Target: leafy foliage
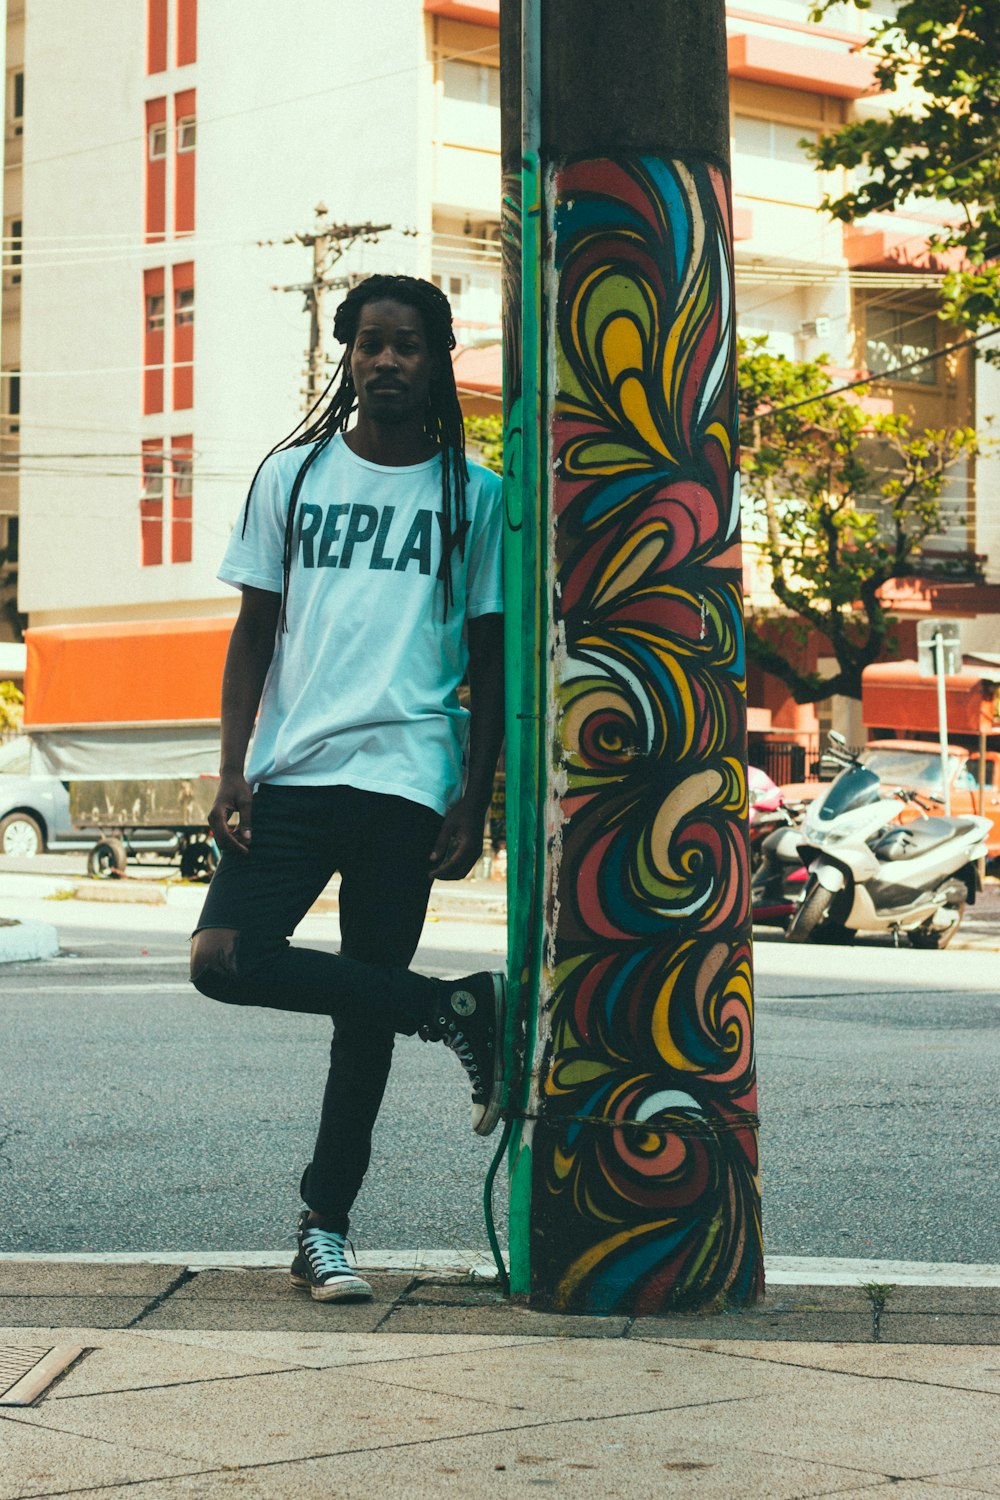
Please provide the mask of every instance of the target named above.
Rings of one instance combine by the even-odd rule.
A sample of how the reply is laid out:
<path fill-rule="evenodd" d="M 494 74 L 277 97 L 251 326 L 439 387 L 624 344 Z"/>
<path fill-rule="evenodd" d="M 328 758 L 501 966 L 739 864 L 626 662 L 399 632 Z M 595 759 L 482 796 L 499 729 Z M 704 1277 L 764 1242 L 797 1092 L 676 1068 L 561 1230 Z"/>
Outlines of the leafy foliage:
<path fill-rule="evenodd" d="M 23 706 L 23 695 L 20 689 L 11 681 L 0 681 L 0 732 L 18 731 L 22 726 Z"/>
<path fill-rule="evenodd" d="M 865 50 L 874 58 L 879 87 L 887 92 L 901 88 L 913 102 L 896 105 L 887 117 L 853 120 L 809 150 L 822 169 L 862 169 L 862 180 L 841 196 L 824 200 L 823 207 L 840 220 L 851 223 L 875 212 L 893 210 L 914 199 L 930 200 L 952 208 L 948 223 L 928 240 L 931 250 L 961 252 L 966 268 L 949 274 L 945 282 L 944 316 L 972 332 L 1000 322 L 1000 83 L 1000 6 L 996 0 L 902 0 L 892 17 L 878 21 Z M 835 0 L 823 0 L 811 13 L 819 21 Z M 990 347 L 985 356 L 1000 363 L 1000 348 Z M 857 9 L 870 9 L 870 0 L 851 0 Z"/>
<path fill-rule="evenodd" d="M 466 437 L 474 456 L 486 466 L 498 473 L 503 473 L 503 425 L 501 416 L 485 415 L 465 418 Z"/>
<path fill-rule="evenodd" d="M 839 670 L 827 677 L 799 670 L 791 659 L 783 612 L 747 619 L 747 646 L 753 660 L 788 686 L 797 703 L 816 702 L 836 693 L 860 699 L 862 669 L 877 660 L 891 640 L 891 623 L 878 592 L 890 580 L 932 573 L 958 573 L 967 578 L 976 566 L 971 553 L 931 557 L 928 545 L 945 530 L 940 499 L 948 471 L 961 457 L 977 452 L 977 436 L 971 428 L 914 432 L 905 414 L 871 415 L 855 400 L 828 394 L 829 378 L 820 362 L 796 362 L 768 352 L 765 338 L 742 341 L 739 374 L 744 493 L 748 538 L 766 558 L 775 597 L 793 617 L 798 635 L 817 631 L 828 641 Z"/>

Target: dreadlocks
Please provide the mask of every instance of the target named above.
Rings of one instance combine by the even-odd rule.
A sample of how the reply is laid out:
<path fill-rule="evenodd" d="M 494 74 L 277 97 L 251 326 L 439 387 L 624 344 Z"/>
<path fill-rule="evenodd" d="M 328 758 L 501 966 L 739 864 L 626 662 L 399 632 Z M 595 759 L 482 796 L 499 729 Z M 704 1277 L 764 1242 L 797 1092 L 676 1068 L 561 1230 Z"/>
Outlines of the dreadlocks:
<path fill-rule="evenodd" d="M 246 499 L 243 521 L 245 535 L 254 485 L 266 460 L 277 452 L 314 443 L 293 480 L 285 524 L 281 629 L 287 630 L 287 604 L 295 545 L 297 503 L 307 471 L 336 434 L 345 431 L 358 400 L 350 369 L 350 356 L 363 307 L 374 300 L 393 300 L 420 312 L 430 354 L 435 358 L 436 372 L 431 384 L 423 431 L 440 446 L 442 501 L 441 514 L 442 556 L 438 577 L 443 582 L 443 611 L 445 618 L 454 598 L 451 559 L 455 547 L 463 557 L 467 527 L 466 492 L 468 476 L 463 418 L 458 398 L 450 353 L 456 346 L 450 303 L 442 290 L 424 280 L 404 275 L 373 275 L 353 287 L 335 312 L 334 335 L 346 348 L 330 383 L 300 424 L 268 453 L 257 468 Z"/>

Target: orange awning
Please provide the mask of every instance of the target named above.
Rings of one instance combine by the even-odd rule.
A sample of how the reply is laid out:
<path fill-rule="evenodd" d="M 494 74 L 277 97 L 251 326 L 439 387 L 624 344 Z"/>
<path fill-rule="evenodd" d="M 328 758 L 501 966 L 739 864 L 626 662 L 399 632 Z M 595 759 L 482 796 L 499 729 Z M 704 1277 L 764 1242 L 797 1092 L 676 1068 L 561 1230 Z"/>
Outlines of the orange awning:
<path fill-rule="evenodd" d="M 449 19 L 499 28 L 499 0 L 424 0 L 424 12 L 441 16 Z"/>
<path fill-rule="evenodd" d="M 183 724 L 219 722 L 223 663 L 234 618 L 206 618 L 33 628 L 26 632 L 27 659 L 24 720 L 27 729 L 110 724 Z"/>

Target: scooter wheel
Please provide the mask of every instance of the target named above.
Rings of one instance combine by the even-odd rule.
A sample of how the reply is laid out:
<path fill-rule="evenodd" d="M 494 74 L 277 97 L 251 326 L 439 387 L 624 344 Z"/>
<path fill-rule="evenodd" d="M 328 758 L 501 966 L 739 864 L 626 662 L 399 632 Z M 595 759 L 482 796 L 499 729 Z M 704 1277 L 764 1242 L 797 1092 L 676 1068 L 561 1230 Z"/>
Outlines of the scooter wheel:
<path fill-rule="evenodd" d="M 807 891 L 787 930 L 786 940 L 795 943 L 803 943 L 819 939 L 818 931 L 826 919 L 836 894 L 815 882 Z"/>

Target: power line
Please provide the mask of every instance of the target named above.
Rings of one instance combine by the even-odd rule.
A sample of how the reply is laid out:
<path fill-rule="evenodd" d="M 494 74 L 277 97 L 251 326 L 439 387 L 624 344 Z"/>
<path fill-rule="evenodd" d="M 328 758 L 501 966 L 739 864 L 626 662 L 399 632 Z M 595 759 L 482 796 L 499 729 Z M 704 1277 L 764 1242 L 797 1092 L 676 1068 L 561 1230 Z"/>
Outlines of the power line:
<path fill-rule="evenodd" d="M 987 338 L 1000 335 L 1000 327 L 990 329 L 927 354 L 902 363 L 877 375 L 871 374 L 834 387 L 819 395 L 807 398 L 761 413 L 757 419 L 761 422 L 769 421 L 778 416 L 805 406 L 817 403 L 859 387 L 891 381 L 897 375 L 909 369 L 937 360 L 949 354 L 976 344 Z"/>

